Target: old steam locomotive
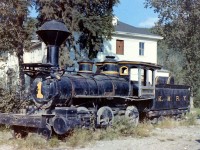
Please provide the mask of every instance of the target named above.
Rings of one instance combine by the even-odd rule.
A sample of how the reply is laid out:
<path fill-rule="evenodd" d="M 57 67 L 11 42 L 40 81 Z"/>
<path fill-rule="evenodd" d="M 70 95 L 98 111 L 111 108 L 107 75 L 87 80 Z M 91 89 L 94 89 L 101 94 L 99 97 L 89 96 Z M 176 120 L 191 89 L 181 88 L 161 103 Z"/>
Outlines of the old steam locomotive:
<path fill-rule="evenodd" d="M 102 62 L 95 63 L 97 70 L 96 72 L 91 71 L 94 64 L 93 62 L 85 60 L 79 62 L 79 72 L 68 72 L 58 67 L 59 46 L 60 46 L 70 34 L 63 23 L 58 21 L 52 20 L 43 24 L 37 33 L 47 46 L 47 64 L 35 63 L 24 64 L 24 72 L 32 78 L 33 80 L 30 91 L 32 95 L 32 99 L 35 105 L 34 109 L 29 110 L 23 113 L 0 113 L 0 124 L 7 124 L 12 126 L 14 130 L 15 136 L 25 137 L 29 131 L 35 131 L 50 139 L 52 132 L 62 135 L 75 127 L 88 127 L 92 124 L 96 127 L 104 127 L 110 125 L 115 117 L 116 116 L 126 116 L 136 125 L 140 119 L 147 118 L 155 120 L 163 116 L 173 116 L 177 117 L 189 111 L 190 87 L 182 85 L 174 85 L 174 81 L 172 77 L 155 77 L 156 71 L 162 67 L 156 64 L 131 61 L 116 61 L 113 56 L 108 57 Z"/>

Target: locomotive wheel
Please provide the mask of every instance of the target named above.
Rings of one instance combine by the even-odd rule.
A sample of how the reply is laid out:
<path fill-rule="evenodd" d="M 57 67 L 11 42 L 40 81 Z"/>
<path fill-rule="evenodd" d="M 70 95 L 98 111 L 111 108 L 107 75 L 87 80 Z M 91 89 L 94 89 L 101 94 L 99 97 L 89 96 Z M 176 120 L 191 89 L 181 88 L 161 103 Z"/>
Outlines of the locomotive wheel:
<path fill-rule="evenodd" d="M 137 108 L 138 107 L 132 106 L 128 106 L 126 109 L 125 113 L 125 117 L 126 117 L 130 120 L 130 124 L 131 123 L 135 126 L 137 126 L 139 121 L 139 112 Z"/>
<path fill-rule="evenodd" d="M 65 134 L 71 129 L 70 126 L 69 122 L 63 117 L 61 116 L 57 116 L 53 118 L 53 128 L 56 134 L 57 133 L 59 135 L 64 135 Z"/>
<path fill-rule="evenodd" d="M 24 131 L 22 127 L 20 127 L 14 126 L 13 129 L 13 136 L 15 139 L 19 139 L 26 138 L 28 136 L 28 132 Z"/>
<path fill-rule="evenodd" d="M 52 130 L 50 125 L 49 124 L 45 124 L 47 125 L 43 128 L 39 128 L 38 130 L 38 134 L 42 136 L 47 140 L 49 140 L 51 138 L 52 134 Z"/>
<path fill-rule="evenodd" d="M 114 118 L 113 112 L 111 108 L 107 106 L 103 106 L 105 107 L 101 107 L 97 112 L 97 125 L 101 127 L 106 127 L 111 125 Z"/>
<path fill-rule="evenodd" d="M 78 107 L 77 110 L 78 113 L 81 114 L 85 114 L 89 113 L 89 110 L 85 107 Z"/>
<path fill-rule="evenodd" d="M 86 128 L 90 126 L 90 115 L 89 110 L 85 107 L 78 107 L 77 110 L 78 115 L 81 121 L 81 126 L 82 128 Z"/>

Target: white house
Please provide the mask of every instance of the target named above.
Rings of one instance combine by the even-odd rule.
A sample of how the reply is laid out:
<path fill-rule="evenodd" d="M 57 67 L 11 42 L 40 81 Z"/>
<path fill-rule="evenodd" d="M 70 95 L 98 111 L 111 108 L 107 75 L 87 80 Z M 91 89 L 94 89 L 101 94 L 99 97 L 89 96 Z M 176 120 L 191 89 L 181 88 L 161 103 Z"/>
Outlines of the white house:
<path fill-rule="evenodd" d="M 45 60 L 47 53 L 47 49 L 45 43 L 42 42 L 38 40 L 35 40 L 31 42 L 33 43 L 31 47 L 32 50 L 27 52 L 28 51 L 24 52 L 23 58 L 24 60 L 24 63 L 44 63 L 47 61 Z"/>
<path fill-rule="evenodd" d="M 105 56 L 109 55 L 116 56 L 116 59 L 121 60 L 138 61 L 154 63 L 157 63 L 157 41 L 163 39 L 160 35 L 152 34 L 149 30 L 149 29 L 142 28 L 138 28 L 119 21 L 117 17 L 114 17 L 113 22 L 113 24 L 115 28 L 115 32 L 114 32 L 111 40 L 109 41 L 104 41 L 104 47 L 102 52 L 99 52 L 97 57 L 100 61 L 104 60 Z"/>
<path fill-rule="evenodd" d="M 108 41 L 104 41 L 104 46 L 103 51 L 98 53 L 97 60 L 102 61 L 106 58 L 104 57 L 109 55 L 113 57 L 114 55 L 117 60 L 121 60 L 136 61 L 145 62 L 157 64 L 157 41 L 163 39 L 161 36 L 151 33 L 149 29 L 135 27 L 119 21 L 117 17 L 113 17 L 113 23 L 115 30 L 112 36 L 112 39 Z M 138 75 L 138 70 L 134 69 L 131 69 L 131 78 L 132 80 L 136 80 Z M 169 76 L 169 72 L 158 71 L 157 73 L 156 71 L 156 76 Z M 149 74 L 150 78 L 152 78 L 152 74 Z"/>

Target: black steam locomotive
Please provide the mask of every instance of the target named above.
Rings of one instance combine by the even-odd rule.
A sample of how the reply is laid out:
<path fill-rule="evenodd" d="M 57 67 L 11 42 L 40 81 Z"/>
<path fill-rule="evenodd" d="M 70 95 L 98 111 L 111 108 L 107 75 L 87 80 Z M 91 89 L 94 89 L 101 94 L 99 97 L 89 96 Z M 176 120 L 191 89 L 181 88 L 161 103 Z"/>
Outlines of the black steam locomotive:
<path fill-rule="evenodd" d="M 47 22 L 41 26 L 37 33 L 45 43 L 47 46 L 47 64 L 42 64 L 34 63 L 24 64 L 24 72 L 33 79 L 33 82 L 31 88 L 32 99 L 35 105 L 31 110 L 30 107 L 25 109 L 24 113 L 9 113 L 11 114 L 0 113 L 0 124 L 7 124 L 12 126 L 16 137 L 23 137 L 27 135 L 29 131 L 36 131 L 47 138 L 51 137 L 52 131 L 59 135 L 63 135 L 75 127 L 89 127 L 93 125 L 96 127 L 104 127 L 110 125 L 115 117 L 116 116 L 127 116 L 136 126 L 139 120 L 139 119 L 148 118 L 155 121 L 163 116 L 171 116 L 178 117 L 189 111 L 190 87 L 182 85 L 174 85 L 174 79 L 171 77 L 155 77 L 156 71 L 162 67 L 156 64 L 131 61 L 116 61 L 113 56 L 109 56 L 102 62 L 93 63 L 93 62 L 86 60 L 79 61 L 79 72 L 68 72 L 63 69 L 59 69 L 58 65 L 59 47 L 70 34 L 63 23 L 53 20 Z M 93 66 L 96 66 L 96 72 L 93 72 Z"/>

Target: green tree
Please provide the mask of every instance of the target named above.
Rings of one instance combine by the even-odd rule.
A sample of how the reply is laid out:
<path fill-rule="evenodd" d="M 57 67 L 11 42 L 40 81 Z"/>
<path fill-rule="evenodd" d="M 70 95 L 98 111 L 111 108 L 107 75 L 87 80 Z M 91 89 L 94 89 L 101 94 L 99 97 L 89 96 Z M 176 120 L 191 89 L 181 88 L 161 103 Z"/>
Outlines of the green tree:
<path fill-rule="evenodd" d="M 158 42 L 158 64 L 162 65 L 164 69 L 165 69 L 169 70 L 171 75 L 174 76 L 175 80 L 175 84 L 185 84 L 184 80 L 185 74 L 186 73 L 183 67 L 184 67 L 184 61 L 185 61 L 181 53 L 180 52 L 168 47 L 168 46 L 165 41 L 166 40 L 161 40 L 159 41 Z"/>
<path fill-rule="evenodd" d="M 199 70 L 200 64 L 200 26 L 199 22 L 200 22 L 200 0 L 146 0 L 146 7 L 150 7 L 154 9 L 154 10 L 159 16 L 159 20 L 156 26 L 156 33 L 157 33 L 164 37 L 164 40 L 167 45 L 169 49 L 176 51 L 183 59 L 183 64 L 182 62 L 183 67 L 182 71 L 185 72 L 184 80 L 186 84 L 190 85 L 192 87 L 194 96 L 196 96 L 200 87 L 200 68 Z M 200 105 L 200 99 L 196 99 L 196 104 L 199 102 Z"/>
<path fill-rule="evenodd" d="M 31 5 L 31 1 L 29 0 L 1 0 L 0 3 L 0 50 L 3 51 L 7 51 L 11 53 L 15 52 L 17 57 L 18 57 L 19 73 L 21 89 L 22 91 L 24 88 L 25 83 L 22 62 L 23 64 L 23 52 L 24 48 L 28 48 L 30 44 L 33 25 L 34 21 L 30 18 L 28 16 L 29 12 L 28 7 L 32 6 Z"/>
<path fill-rule="evenodd" d="M 39 13 L 38 19 L 40 24 L 49 19 L 59 19 L 63 20 L 69 30 L 72 34 L 71 38 L 68 41 L 68 46 L 74 49 L 76 52 L 75 58 L 78 59 L 81 57 L 81 54 L 83 52 L 90 58 L 95 58 L 97 53 L 101 48 L 104 37 L 110 39 L 113 29 L 112 23 L 113 13 L 113 6 L 117 4 L 119 0 L 97 0 L 93 1 L 89 0 L 54 0 L 50 1 L 44 0 L 35 0 L 36 8 Z M 79 33 L 78 39 L 75 39 L 75 33 Z M 68 52 L 67 59 L 69 56 L 69 47 Z M 79 44 L 79 48 L 76 47 L 77 44 Z M 81 49 L 81 53 L 78 50 Z M 63 60 L 65 59 L 60 59 Z"/>

